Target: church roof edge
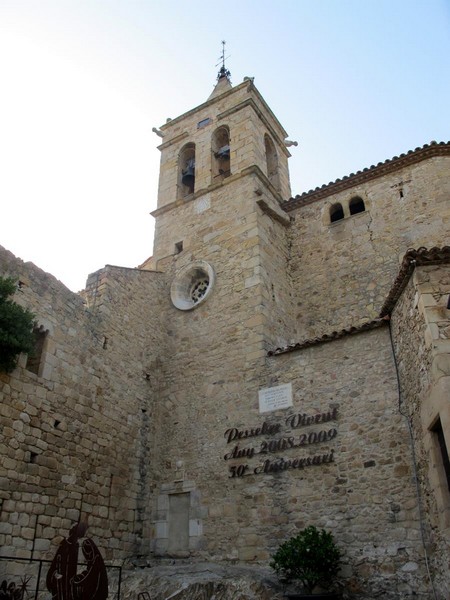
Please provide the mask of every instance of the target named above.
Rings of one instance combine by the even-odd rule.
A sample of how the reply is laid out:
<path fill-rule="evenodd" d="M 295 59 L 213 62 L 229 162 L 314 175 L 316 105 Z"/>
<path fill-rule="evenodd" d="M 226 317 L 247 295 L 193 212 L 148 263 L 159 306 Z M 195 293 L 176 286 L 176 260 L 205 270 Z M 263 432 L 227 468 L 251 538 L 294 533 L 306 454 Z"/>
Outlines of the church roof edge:
<path fill-rule="evenodd" d="M 318 187 L 291 198 L 282 204 L 282 208 L 288 212 L 328 196 L 372 179 L 379 177 L 408 165 L 421 161 L 433 156 L 450 155 L 450 141 L 446 142 L 441 142 L 431 141 L 430 143 L 401 154 L 392 158 L 363 169 Z"/>
<path fill-rule="evenodd" d="M 301 350 L 313 346 L 337 340 L 341 338 L 371 330 L 386 325 L 395 306 L 407 284 L 414 269 L 421 266 L 432 266 L 444 264 L 450 264 L 450 246 L 445 246 L 441 247 L 433 247 L 429 249 L 425 247 L 421 247 L 417 249 L 408 249 L 402 260 L 398 274 L 389 292 L 383 305 L 378 318 L 372 320 L 356 326 L 352 326 L 317 337 L 305 340 L 282 347 L 275 348 L 267 353 L 268 356 L 275 356 Z"/>

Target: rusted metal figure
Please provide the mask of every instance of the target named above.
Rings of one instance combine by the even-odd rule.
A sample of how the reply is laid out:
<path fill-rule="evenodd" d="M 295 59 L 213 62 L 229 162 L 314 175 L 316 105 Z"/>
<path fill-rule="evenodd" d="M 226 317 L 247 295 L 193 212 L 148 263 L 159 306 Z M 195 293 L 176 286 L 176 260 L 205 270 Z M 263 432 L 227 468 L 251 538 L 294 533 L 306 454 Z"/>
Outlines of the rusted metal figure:
<path fill-rule="evenodd" d="M 0 586 L 0 600 L 23 600 L 26 594 L 28 595 L 28 584 L 31 578 L 30 577 L 25 576 L 21 578 L 21 582 L 17 588 L 15 583 L 10 581 L 9 585 L 6 580 L 3 580 Z"/>
<path fill-rule="evenodd" d="M 67 539 L 63 539 L 50 566 L 46 580 L 47 587 L 52 595 L 52 600 L 106 600 L 108 593 L 108 585 L 106 569 L 103 559 L 93 539 L 87 538 L 82 542 L 82 551 L 86 568 L 78 574 L 78 556 L 79 544 L 78 540 L 84 536 L 88 525 L 84 523 L 78 523 L 71 528 Z"/>

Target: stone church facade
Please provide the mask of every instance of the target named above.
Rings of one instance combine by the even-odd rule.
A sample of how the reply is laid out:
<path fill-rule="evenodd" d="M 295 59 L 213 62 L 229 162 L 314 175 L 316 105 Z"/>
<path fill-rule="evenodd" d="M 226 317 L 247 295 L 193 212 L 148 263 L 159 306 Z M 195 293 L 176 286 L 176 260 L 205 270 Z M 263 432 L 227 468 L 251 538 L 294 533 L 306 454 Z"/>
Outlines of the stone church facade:
<path fill-rule="evenodd" d="M 0 275 L 15 277 L 19 283 L 14 300 L 36 313 L 39 362 L 21 356 L 14 372 L 0 375 L 2 430 L 0 475 L 1 555 L 49 559 L 73 522 L 86 517 L 107 562 L 175 560 L 175 565 L 200 562 L 267 566 L 277 545 L 310 523 L 331 530 L 343 554 L 341 581 L 347 598 L 425 598 L 447 598 L 450 533 L 450 400 L 450 143 L 433 143 L 298 196 L 290 197 L 287 134 L 250 79 L 232 87 L 224 71 L 208 101 L 161 126 L 161 164 L 153 256 L 135 270 L 110 265 L 89 276 L 85 291 L 75 295 L 49 274 L 1 249 Z"/>

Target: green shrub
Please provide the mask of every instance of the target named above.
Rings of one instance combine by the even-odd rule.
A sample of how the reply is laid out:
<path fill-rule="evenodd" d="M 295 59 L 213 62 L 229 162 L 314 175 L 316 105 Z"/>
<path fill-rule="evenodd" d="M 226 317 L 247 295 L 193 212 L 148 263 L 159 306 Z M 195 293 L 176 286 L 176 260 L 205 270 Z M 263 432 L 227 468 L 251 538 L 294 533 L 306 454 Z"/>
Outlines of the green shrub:
<path fill-rule="evenodd" d="M 0 277 L 0 370 L 9 373 L 16 367 L 18 355 L 23 352 L 28 354 L 33 352 L 34 346 L 34 340 L 33 329 L 35 325 L 35 317 L 31 312 L 23 308 L 8 298 L 9 296 L 13 295 L 16 289 L 16 282 L 11 278 L 4 278 Z"/>
<path fill-rule="evenodd" d="M 335 578 L 339 570 L 340 558 L 341 554 L 334 541 L 332 534 L 323 530 L 319 530 L 312 525 L 303 530 L 296 536 L 291 538 L 280 545 L 270 565 L 276 572 L 279 579 L 288 583 L 296 581 L 300 581 L 309 593 L 319 584 L 325 587 L 329 586 Z"/>

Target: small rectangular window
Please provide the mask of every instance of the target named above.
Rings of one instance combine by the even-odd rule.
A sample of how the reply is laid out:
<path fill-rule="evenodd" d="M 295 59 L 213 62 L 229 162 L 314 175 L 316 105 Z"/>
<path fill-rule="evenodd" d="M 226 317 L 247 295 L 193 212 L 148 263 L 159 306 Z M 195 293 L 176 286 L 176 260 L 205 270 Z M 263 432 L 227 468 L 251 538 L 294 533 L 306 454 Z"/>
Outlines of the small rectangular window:
<path fill-rule="evenodd" d="M 175 254 L 178 254 L 182 252 L 183 248 L 183 242 L 181 241 L 176 243 L 175 244 Z"/>
<path fill-rule="evenodd" d="M 197 128 L 199 129 L 204 127 L 208 125 L 212 122 L 212 120 L 211 118 L 207 118 L 205 119 L 204 119 L 199 122 L 198 123 Z"/>
<path fill-rule="evenodd" d="M 48 331 L 43 329 L 42 325 L 41 327 L 34 329 L 33 334 L 35 339 L 35 343 L 33 351 L 28 355 L 25 369 L 38 375 L 39 375 L 40 368 L 44 347 L 45 342 Z"/>

